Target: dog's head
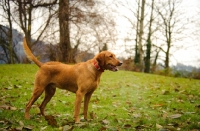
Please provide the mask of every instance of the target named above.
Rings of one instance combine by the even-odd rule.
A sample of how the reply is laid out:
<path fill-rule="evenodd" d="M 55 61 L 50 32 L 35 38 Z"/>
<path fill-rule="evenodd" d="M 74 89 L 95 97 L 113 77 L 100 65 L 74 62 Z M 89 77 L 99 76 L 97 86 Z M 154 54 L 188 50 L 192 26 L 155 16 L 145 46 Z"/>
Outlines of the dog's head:
<path fill-rule="evenodd" d="M 121 63 L 116 57 L 115 54 L 111 53 L 113 52 L 105 51 L 100 52 L 96 57 L 96 61 L 97 60 L 100 67 L 102 69 L 113 71 L 118 71 L 118 70 L 117 66 L 121 66 L 122 65 L 122 61 Z"/>

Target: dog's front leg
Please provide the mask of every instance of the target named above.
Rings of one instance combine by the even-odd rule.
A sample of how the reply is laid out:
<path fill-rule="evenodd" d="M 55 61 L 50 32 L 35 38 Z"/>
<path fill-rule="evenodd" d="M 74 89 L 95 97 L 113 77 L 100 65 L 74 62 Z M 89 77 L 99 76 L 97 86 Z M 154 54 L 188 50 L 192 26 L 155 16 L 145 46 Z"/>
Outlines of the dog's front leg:
<path fill-rule="evenodd" d="M 84 109 L 83 113 L 84 115 L 84 119 L 87 120 L 87 115 L 89 102 L 93 92 L 95 92 L 93 91 L 91 92 L 89 92 L 85 94 L 84 101 Z"/>
<path fill-rule="evenodd" d="M 84 95 L 84 93 L 78 90 L 76 93 L 76 99 L 75 104 L 74 115 L 75 123 L 79 123 L 80 122 L 80 118 L 79 117 L 81 105 L 82 99 Z"/>

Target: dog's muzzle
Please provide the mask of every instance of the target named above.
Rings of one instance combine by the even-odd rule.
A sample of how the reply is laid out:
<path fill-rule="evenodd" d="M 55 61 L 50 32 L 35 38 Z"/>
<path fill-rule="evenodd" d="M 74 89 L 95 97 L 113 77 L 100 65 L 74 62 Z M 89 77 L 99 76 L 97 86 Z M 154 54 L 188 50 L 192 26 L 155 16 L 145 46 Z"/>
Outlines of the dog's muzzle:
<path fill-rule="evenodd" d="M 116 67 L 115 65 L 108 64 L 110 65 L 108 65 L 109 70 L 114 71 L 115 72 L 119 70 L 117 66 L 122 66 L 120 65 L 122 65 L 122 62 L 119 62 Z"/>

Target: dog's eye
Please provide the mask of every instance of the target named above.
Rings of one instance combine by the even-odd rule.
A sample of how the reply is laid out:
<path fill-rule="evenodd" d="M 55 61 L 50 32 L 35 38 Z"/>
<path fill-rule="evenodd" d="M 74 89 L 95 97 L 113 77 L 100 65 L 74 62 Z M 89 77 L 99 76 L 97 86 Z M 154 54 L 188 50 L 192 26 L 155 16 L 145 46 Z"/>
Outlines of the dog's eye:
<path fill-rule="evenodd" d="M 112 58 L 114 56 L 111 55 L 108 57 Z"/>

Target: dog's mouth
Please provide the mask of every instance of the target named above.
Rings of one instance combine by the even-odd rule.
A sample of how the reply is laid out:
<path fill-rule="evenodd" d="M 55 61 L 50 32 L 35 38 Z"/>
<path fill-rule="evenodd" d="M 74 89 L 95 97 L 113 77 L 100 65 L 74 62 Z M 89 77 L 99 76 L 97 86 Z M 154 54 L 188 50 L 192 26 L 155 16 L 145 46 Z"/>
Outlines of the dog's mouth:
<path fill-rule="evenodd" d="M 115 72 L 119 70 L 118 67 L 110 64 L 109 63 L 108 68 L 110 71 L 114 71 Z"/>

